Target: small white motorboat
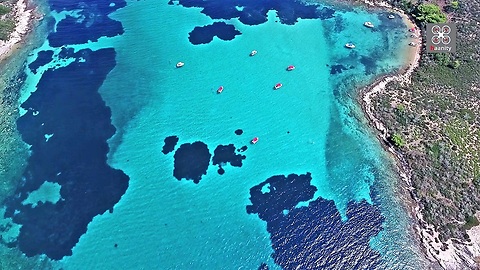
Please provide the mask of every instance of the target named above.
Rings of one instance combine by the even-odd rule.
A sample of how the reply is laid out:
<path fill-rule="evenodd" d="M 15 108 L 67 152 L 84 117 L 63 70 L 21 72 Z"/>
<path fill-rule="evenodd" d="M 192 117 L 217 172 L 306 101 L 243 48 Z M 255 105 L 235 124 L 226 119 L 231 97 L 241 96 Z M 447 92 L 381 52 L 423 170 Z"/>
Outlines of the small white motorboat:
<path fill-rule="evenodd" d="M 345 44 L 345 47 L 351 49 L 355 48 L 355 46 L 352 42 L 348 42 L 350 43 Z"/>
<path fill-rule="evenodd" d="M 254 56 L 258 53 L 257 52 L 256 50 L 252 50 L 250 54 L 250 56 Z"/>
<path fill-rule="evenodd" d="M 183 67 L 185 63 L 181 62 L 178 62 L 176 65 L 177 68 Z"/>
<path fill-rule="evenodd" d="M 396 17 L 392 14 L 391 14 L 387 17 L 390 19 L 394 19 Z"/>
<path fill-rule="evenodd" d="M 365 26 L 369 28 L 373 28 L 374 26 L 372 22 L 367 21 L 367 22 L 364 23 L 364 27 Z"/>

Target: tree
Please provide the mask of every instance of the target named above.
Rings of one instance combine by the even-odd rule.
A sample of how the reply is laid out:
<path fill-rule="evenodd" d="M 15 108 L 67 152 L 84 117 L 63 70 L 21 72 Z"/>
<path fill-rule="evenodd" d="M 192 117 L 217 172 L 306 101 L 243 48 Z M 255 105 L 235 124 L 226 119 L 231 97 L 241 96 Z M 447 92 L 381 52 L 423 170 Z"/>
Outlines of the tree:
<path fill-rule="evenodd" d="M 441 11 L 440 7 L 434 4 L 421 4 L 417 6 L 416 11 L 413 16 L 418 20 L 422 22 L 431 23 L 444 23 L 448 20 L 447 19 L 446 15 Z"/>

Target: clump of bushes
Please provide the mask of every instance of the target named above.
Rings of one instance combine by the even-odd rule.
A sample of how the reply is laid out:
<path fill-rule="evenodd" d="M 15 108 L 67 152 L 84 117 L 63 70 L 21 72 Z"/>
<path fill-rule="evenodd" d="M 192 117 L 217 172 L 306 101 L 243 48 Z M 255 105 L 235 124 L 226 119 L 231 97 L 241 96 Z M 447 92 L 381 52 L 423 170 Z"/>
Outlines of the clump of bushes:
<path fill-rule="evenodd" d="M 421 22 L 432 23 L 443 23 L 447 22 L 447 19 L 446 14 L 441 11 L 440 7 L 435 4 L 421 4 L 419 5 L 418 5 L 413 15 L 417 20 Z"/>
<path fill-rule="evenodd" d="M 8 7 L 0 4 L 0 16 L 2 16 L 10 12 L 12 10 Z"/>
<path fill-rule="evenodd" d="M 399 148 L 403 147 L 405 145 L 405 141 L 403 137 L 399 134 L 397 133 L 393 133 L 388 139 L 393 145 Z"/>
<path fill-rule="evenodd" d="M 15 24 L 12 20 L 8 19 L 10 20 L 0 21 L 0 40 L 7 40 L 10 34 L 13 30 L 15 28 Z"/>

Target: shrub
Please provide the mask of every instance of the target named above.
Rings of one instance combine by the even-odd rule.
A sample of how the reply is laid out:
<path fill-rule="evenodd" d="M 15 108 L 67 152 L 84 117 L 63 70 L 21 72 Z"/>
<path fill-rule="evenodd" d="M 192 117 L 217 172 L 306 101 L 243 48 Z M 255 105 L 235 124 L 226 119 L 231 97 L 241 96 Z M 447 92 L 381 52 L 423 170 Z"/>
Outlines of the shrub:
<path fill-rule="evenodd" d="M 0 5 L 0 16 L 2 16 L 10 12 L 11 10 L 10 8 L 3 5 Z"/>
<path fill-rule="evenodd" d="M 396 133 L 395 133 L 390 137 L 390 141 L 397 147 L 399 147 L 399 148 L 404 146 L 405 145 L 405 141 L 400 134 Z"/>
<path fill-rule="evenodd" d="M 13 30 L 15 27 L 15 25 L 13 21 L 11 20 L 8 20 L 4 21 L 0 21 L 0 40 L 7 40 L 10 34 Z"/>
<path fill-rule="evenodd" d="M 456 10 L 459 9 L 459 2 L 457 1 L 452 1 L 450 5 L 452 8 Z"/>
<path fill-rule="evenodd" d="M 451 64 L 450 62 L 450 67 L 454 68 L 452 69 L 457 69 L 460 65 L 460 61 L 458 60 L 453 61 Z"/>
<path fill-rule="evenodd" d="M 434 4 L 420 4 L 419 6 L 418 4 L 416 11 L 414 15 L 416 19 L 422 22 L 433 23 L 444 23 L 448 20 L 447 19 L 446 15 L 441 11 L 440 7 Z"/>

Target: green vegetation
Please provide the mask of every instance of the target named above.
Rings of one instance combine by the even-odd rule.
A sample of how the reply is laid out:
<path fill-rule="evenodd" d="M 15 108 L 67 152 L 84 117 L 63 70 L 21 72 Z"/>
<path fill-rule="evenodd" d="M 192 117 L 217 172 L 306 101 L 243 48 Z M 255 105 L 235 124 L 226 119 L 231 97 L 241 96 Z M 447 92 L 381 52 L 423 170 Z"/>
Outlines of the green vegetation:
<path fill-rule="evenodd" d="M 8 19 L 0 21 L 0 40 L 7 40 L 10 34 L 13 30 L 15 28 L 15 24 L 14 21 L 10 19 Z"/>
<path fill-rule="evenodd" d="M 477 218 L 473 215 L 467 215 L 465 219 L 465 223 L 464 228 L 467 230 L 471 229 L 472 227 L 480 225 L 480 223 Z"/>
<path fill-rule="evenodd" d="M 12 9 L 4 5 L 2 5 L 0 3 L 0 16 L 2 16 L 10 12 L 11 10 Z"/>
<path fill-rule="evenodd" d="M 453 1 L 446 5 L 444 1 L 433 0 L 428 4 L 421 4 L 408 9 L 409 0 L 386 0 L 391 4 L 401 7 L 415 17 L 420 28 L 425 30 L 425 22 L 445 22 L 448 14 L 452 21 L 461 22 L 457 24 L 457 49 L 455 53 L 445 53 L 437 54 L 427 53 L 423 47 L 420 65 L 412 75 L 412 83 L 407 85 L 394 82 L 388 84 L 384 93 L 374 98 L 376 119 L 381 119 L 386 128 L 393 134 L 389 139 L 393 145 L 396 140 L 399 146 L 403 140 L 402 155 L 411 170 L 411 179 L 414 190 L 412 195 L 419 205 L 424 218 L 427 223 L 434 226 L 439 233 L 439 242 L 444 242 L 455 237 L 458 241 L 468 241 L 469 238 L 465 231 L 475 225 L 480 225 L 474 214 L 480 212 L 480 82 L 480 55 L 478 51 L 478 39 L 480 32 L 476 18 L 480 17 L 480 0 L 460 1 Z M 437 4 L 442 4 L 443 12 Z M 404 108 L 398 104 L 405 104 Z M 395 138 L 395 134 L 402 135 Z"/>
<path fill-rule="evenodd" d="M 390 138 L 390 139 L 395 146 L 401 148 L 399 147 L 403 147 L 405 145 L 405 141 L 400 134 L 394 133 Z"/>
<path fill-rule="evenodd" d="M 460 65 L 460 61 L 458 60 L 456 60 L 454 61 L 450 63 L 449 62 L 449 66 L 453 68 L 453 69 L 457 69 Z"/>
<path fill-rule="evenodd" d="M 404 104 L 398 104 L 397 107 L 396 107 L 399 112 L 402 113 L 405 111 L 405 107 Z"/>
<path fill-rule="evenodd" d="M 408 0 L 402 0 L 400 4 L 400 7 L 405 10 L 409 10 L 413 8 L 414 6 L 412 2 Z"/>
<path fill-rule="evenodd" d="M 428 147 L 428 149 L 430 153 L 434 160 L 438 160 L 441 154 L 441 148 L 439 143 L 434 143 L 434 144 Z"/>
<path fill-rule="evenodd" d="M 437 62 L 440 65 L 447 66 L 450 62 L 450 58 L 448 54 L 444 53 L 436 53 L 434 57 L 434 58 Z"/>
<path fill-rule="evenodd" d="M 450 5 L 450 7 L 451 7 L 456 10 L 459 9 L 459 2 L 457 1 L 452 1 Z"/>
<path fill-rule="evenodd" d="M 421 4 L 417 6 L 415 14 L 413 14 L 416 19 L 421 22 L 432 23 L 445 23 L 447 20 L 446 14 L 445 14 L 441 11 L 440 7 L 435 4 Z"/>

